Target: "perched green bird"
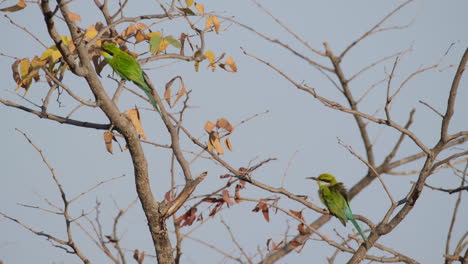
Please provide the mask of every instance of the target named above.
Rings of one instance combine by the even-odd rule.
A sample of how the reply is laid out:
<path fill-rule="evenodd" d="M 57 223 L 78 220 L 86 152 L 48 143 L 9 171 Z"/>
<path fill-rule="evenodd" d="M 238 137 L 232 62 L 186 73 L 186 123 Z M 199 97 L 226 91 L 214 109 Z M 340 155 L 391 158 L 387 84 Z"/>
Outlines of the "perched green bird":
<path fill-rule="evenodd" d="M 365 242 L 367 238 L 362 231 L 362 230 L 356 221 L 353 215 L 349 205 L 349 201 L 347 191 L 342 183 L 337 181 L 333 175 L 326 173 L 322 173 L 318 178 L 314 177 L 310 177 L 306 178 L 316 180 L 319 186 L 318 194 L 322 203 L 326 206 L 330 213 L 339 219 L 344 226 L 346 226 L 346 222 L 350 220 L 361 236 Z"/>
<path fill-rule="evenodd" d="M 121 50 L 116 44 L 112 43 L 106 43 L 102 45 L 100 53 L 105 58 L 108 63 L 112 68 L 121 78 L 131 81 L 136 85 L 143 90 L 153 105 L 156 110 L 163 116 L 159 106 L 151 93 L 152 89 L 148 84 L 145 79 L 145 74 L 141 68 L 137 60 L 127 53 Z"/>

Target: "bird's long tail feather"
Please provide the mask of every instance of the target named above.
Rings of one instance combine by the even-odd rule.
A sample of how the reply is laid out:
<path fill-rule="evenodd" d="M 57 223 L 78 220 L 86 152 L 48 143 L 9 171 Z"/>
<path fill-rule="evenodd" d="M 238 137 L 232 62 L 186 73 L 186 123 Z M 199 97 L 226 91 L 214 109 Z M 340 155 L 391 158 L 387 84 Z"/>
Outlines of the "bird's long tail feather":
<path fill-rule="evenodd" d="M 151 93 L 151 92 L 145 89 L 143 89 L 143 90 L 154 107 L 156 111 L 157 110 L 160 114 L 162 118 L 163 116 L 163 115 L 158 104 Z"/>
<path fill-rule="evenodd" d="M 357 222 L 354 217 L 349 207 L 347 207 L 345 213 L 347 217 L 352 223 L 359 233 L 363 239 L 364 241 L 368 241 L 367 237 L 365 235 Z"/>

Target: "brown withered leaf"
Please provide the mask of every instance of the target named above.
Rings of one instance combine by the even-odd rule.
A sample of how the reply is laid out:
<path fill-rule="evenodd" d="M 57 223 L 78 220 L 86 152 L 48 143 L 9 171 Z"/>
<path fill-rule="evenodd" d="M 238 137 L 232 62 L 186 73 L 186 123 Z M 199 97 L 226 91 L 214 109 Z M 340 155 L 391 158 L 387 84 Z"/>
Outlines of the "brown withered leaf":
<path fill-rule="evenodd" d="M 232 133 L 233 129 L 234 129 L 232 125 L 230 123 L 226 118 L 221 118 L 217 120 L 216 125 L 217 127 L 222 128 L 229 132 L 230 133 Z"/>
<path fill-rule="evenodd" d="M 143 250 L 140 255 L 140 257 L 138 261 L 138 264 L 143 264 L 143 262 L 145 257 L 145 253 Z"/>
<path fill-rule="evenodd" d="M 291 214 L 292 214 L 298 218 L 302 220 L 304 220 L 303 216 L 302 215 L 303 210 L 299 211 L 289 210 Z"/>
<path fill-rule="evenodd" d="M 19 0 L 15 5 L 0 9 L 0 11 L 5 12 L 15 12 L 24 9 L 26 6 L 26 4 L 24 0 Z"/>
<path fill-rule="evenodd" d="M 295 240 L 293 240 L 288 243 L 295 247 L 299 246 L 300 244 L 301 246 L 301 243 Z"/>
<path fill-rule="evenodd" d="M 167 84 L 166 82 L 165 90 L 166 88 L 165 92 L 164 97 L 166 101 L 171 108 L 177 103 L 182 96 L 186 94 L 187 91 L 186 91 L 184 82 L 181 76 L 174 76 Z M 176 94 L 176 99 L 175 99 L 173 104 L 171 104 L 171 99 L 172 95 L 171 88 L 175 80 L 176 80 L 179 79 L 181 86 L 177 93 Z"/>
<path fill-rule="evenodd" d="M 225 175 L 220 175 L 219 178 L 221 179 L 230 178 L 233 176 L 229 174 L 223 174 Z"/>
<path fill-rule="evenodd" d="M 224 203 L 224 200 L 222 199 L 218 199 L 218 201 L 214 208 L 210 211 L 209 216 L 214 216 L 219 210 Z"/>
<path fill-rule="evenodd" d="M 204 128 L 207 133 L 211 133 L 216 126 L 217 125 L 210 121 L 207 121 Z"/>
<path fill-rule="evenodd" d="M 81 21 L 81 16 L 79 14 L 71 12 L 70 10 L 68 13 L 68 15 L 71 21 L 76 22 Z"/>
<path fill-rule="evenodd" d="M 149 27 L 145 24 L 141 22 L 138 22 L 136 25 L 137 28 L 142 31 L 148 28 Z"/>
<path fill-rule="evenodd" d="M 238 184 L 237 184 L 235 188 L 235 193 L 234 197 L 235 197 L 234 199 L 236 203 L 240 203 L 242 200 L 240 198 L 240 190 L 243 189 L 242 185 Z"/>
<path fill-rule="evenodd" d="M 203 202 L 212 203 L 217 203 L 219 200 L 220 199 L 209 197 L 205 198 L 201 201 Z"/>
<path fill-rule="evenodd" d="M 232 73 L 237 72 L 237 67 L 235 62 L 231 56 L 228 56 L 224 64 L 222 63 L 219 64 L 220 67 L 225 70 Z"/>
<path fill-rule="evenodd" d="M 137 29 L 135 25 L 136 24 L 132 24 L 128 26 L 121 34 L 122 37 L 125 37 L 131 35 L 135 33 Z"/>
<path fill-rule="evenodd" d="M 147 138 L 144 132 L 141 121 L 139 112 L 137 108 L 133 109 L 126 110 L 124 114 L 129 118 L 136 129 L 139 135 L 140 136 L 144 139 L 146 140 Z"/>
<path fill-rule="evenodd" d="M 21 81 L 20 73 L 19 72 L 18 67 L 21 61 L 22 60 L 18 59 L 16 60 L 15 60 L 11 67 L 12 68 L 13 78 L 16 83 L 19 84 Z"/>
<path fill-rule="evenodd" d="M 228 150 L 232 152 L 233 150 L 233 148 L 231 142 L 229 138 L 226 138 L 224 142 L 225 142 L 225 145 Z"/>
<path fill-rule="evenodd" d="M 135 249 L 133 255 L 133 257 L 137 262 L 139 258 L 139 250 L 137 249 Z"/>
<path fill-rule="evenodd" d="M 224 153 L 222 146 L 220 142 L 219 136 L 218 132 L 214 131 L 212 131 L 209 135 L 209 142 L 216 151 L 217 151 L 218 155 L 223 155 Z"/>
<path fill-rule="evenodd" d="M 142 31 L 141 30 L 137 30 L 137 31 L 135 35 L 135 43 L 139 43 L 147 39 L 149 39 L 146 34 L 142 33 Z"/>
<path fill-rule="evenodd" d="M 105 131 L 103 135 L 106 148 L 108 152 L 112 154 L 113 153 L 113 149 L 112 140 L 116 140 L 113 133 L 108 131 Z"/>
<path fill-rule="evenodd" d="M 303 223 L 300 223 L 297 228 L 300 234 L 303 235 L 308 234 L 310 233 Z"/>
<path fill-rule="evenodd" d="M 229 191 L 225 189 L 225 190 L 222 191 L 222 196 L 224 201 L 229 205 L 233 205 L 234 203 L 230 197 L 229 196 Z"/>
<path fill-rule="evenodd" d="M 260 201 L 252 211 L 253 212 L 259 212 L 261 210 L 264 217 L 267 222 L 269 222 L 269 210 L 268 206 L 265 202 L 268 200 L 266 199 L 261 199 Z"/>
<path fill-rule="evenodd" d="M 196 218 L 197 207 L 192 207 L 185 213 L 177 218 L 176 217 L 175 223 L 179 226 L 181 227 L 186 226 L 191 226 Z"/>
<path fill-rule="evenodd" d="M 175 191 L 176 187 L 171 188 L 168 192 L 166 192 L 165 196 L 165 200 L 170 202 L 171 201 L 176 197 L 176 193 Z"/>

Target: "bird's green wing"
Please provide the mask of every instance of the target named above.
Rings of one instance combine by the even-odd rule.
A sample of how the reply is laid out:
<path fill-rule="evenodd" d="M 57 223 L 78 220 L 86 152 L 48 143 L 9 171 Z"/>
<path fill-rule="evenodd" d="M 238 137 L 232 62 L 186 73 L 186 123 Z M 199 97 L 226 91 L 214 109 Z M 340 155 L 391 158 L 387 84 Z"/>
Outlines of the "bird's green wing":
<path fill-rule="evenodd" d="M 346 216 L 346 208 L 348 208 L 348 203 L 345 196 L 340 193 L 340 189 L 335 186 L 337 184 L 330 186 L 321 186 L 319 190 L 319 194 L 321 198 L 325 205 L 332 215 L 336 216 L 340 220 L 342 224 L 346 226 L 347 217 Z"/>

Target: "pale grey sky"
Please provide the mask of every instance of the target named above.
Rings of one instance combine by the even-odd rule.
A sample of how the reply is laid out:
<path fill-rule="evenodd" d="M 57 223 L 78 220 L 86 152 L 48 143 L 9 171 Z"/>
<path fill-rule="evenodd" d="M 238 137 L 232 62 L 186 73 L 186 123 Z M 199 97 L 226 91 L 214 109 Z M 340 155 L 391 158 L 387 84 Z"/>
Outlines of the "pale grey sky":
<path fill-rule="evenodd" d="M 154 70 L 150 68 L 166 65 L 170 61 L 159 61 L 144 67 L 161 95 L 164 85 L 174 76 L 181 75 L 191 92 L 191 109 L 185 117 L 185 125 L 196 136 L 203 136 L 205 121 L 225 117 L 235 124 L 257 113 L 270 111 L 237 128 L 231 137 L 235 152 L 228 152 L 222 157 L 236 167 L 244 167 L 267 158 L 279 158 L 254 172 L 253 177 L 274 186 L 279 186 L 288 167 L 285 188 L 294 193 L 307 194 L 319 205 L 316 185 L 303 178 L 330 171 L 349 188 L 364 175 L 367 167 L 336 142 L 338 137 L 364 157 L 361 140 L 352 116 L 328 109 L 308 95 L 300 91 L 264 65 L 244 55 L 239 47 L 273 63 L 296 80 L 314 87 L 322 95 L 344 103 L 338 92 L 322 74 L 290 53 L 233 24 L 218 35 L 207 35 L 207 48 L 218 55 L 224 52 L 234 58 L 240 71 L 232 75 L 219 69 L 213 74 L 203 63 L 198 73 L 194 72 L 192 63 L 180 62 Z M 112 156 L 105 150 L 101 131 L 75 127 L 41 119 L 19 110 L 0 105 L 0 173 L 2 177 L 0 188 L 0 211 L 23 221 L 35 229 L 64 237 L 64 224 L 61 217 L 19 206 L 23 204 L 46 207 L 43 197 L 60 204 L 59 193 L 39 155 L 14 128 L 22 129 L 42 150 L 71 198 L 103 180 L 126 174 L 123 179 L 109 183 L 79 200 L 71 209 L 75 216 L 101 202 L 101 216 L 108 234 L 112 220 L 120 208 L 126 208 L 136 197 L 129 153 L 116 151 Z M 439 69 L 458 63 L 468 43 L 466 31 L 468 2 L 461 0 L 446 1 L 420 0 L 410 4 L 387 22 L 386 26 L 403 25 L 415 20 L 408 29 L 381 33 L 364 41 L 349 53 L 343 62 L 345 74 L 350 76 L 371 62 L 412 46 L 413 50 L 401 58 L 394 81 L 398 85 L 412 72 L 435 63 L 450 49 Z M 273 0 L 260 2 L 295 32 L 315 48 L 323 50 L 322 41 L 327 41 L 337 54 L 402 2 L 400 1 L 287 1 Z M 392 233 L 378 241 L 423 263 L 441 263 L 446 236 L 456 196 L 425 189 L 412 212 Z M 191 234 L 236 256 L 240 255 L 220 222 L 221 217 L 231 225 L 239 242 L 252 255 L 271 238 L 280 242 L 289 226 L 289 235 L 295 235 L 297 222 L 280 213 L 271 215 L 271 222 L 266 224 L 260 213 L 253 213 L 254 203 L 243 202 L 221 212 Z M 441 71 L 436 70 L 417 76 L 402 91 L 392 106 L 393 120 L 404 124 L 412 107 L 417 109 L 412 129 L 428 147 L 434 145 L 439 134 L 440 118 L 418 101 L 423 100 L 443 113 L 455 67 Z M 80 263 L 77 259 L 8 220 L 0 218 L 0 259 L 7 263 Z M 237 20 L 289 45 L 327 65 L 328 61 L 312 54 L 250 1 L 212 1 L 200 1 L 208 11 L 223 11 L 222 16 L 233 16 Z M 137 248 L 153 255 L 152 242 L 138 202 L 121 221 L 122 246 L 131 249 Z M 4 38 L 0 47 L 1 53 L 19 57 L 32 57 L 43 52 L 44 48 L 2 16 L 0 28 Z M 389 206 L 389 201 L 379 182 L 375 182 L 351 201 L 353 212 L 367 217 L 375 223 L 382 219 Z M 161 200 L 170 187 L 169 172 L 170 151 L 145 145 L 154 193 Z M 323 263 L 335 250 L 322 242 L 308 241 L 302 253 L 291 253 L 277 263 Z M 233 263 L 202 244 L 187 239 L 184 243 L 183 263 Z M 39 10 L 33 3 L 24 10 L 8 15 L 50 45 Z M 193 173 L 210 172 L 195 194 L 204 194 L 226 183 L 217 177 L 228 172 L 201 158 L 192 165 Z M 391 60 L 380 65 L 354 81 L 351 88 L 358 96 L 374 83 L 384 78 L 394 64 Z M 156 113 L 141 109 L 144 128 L 150 140 L 167 144 L 168 135 Z M 398 136 L 391 129 L 370 125 L 372 140 L 376 139 L 376 160 L 382 160 Z M 11 76 L 11 59 L 0 55 L 2 87 L 0 97 L 29 105 L 14 93 L 15 84 Z M 468 130 L 466 119 L 468 89 L 466 76 L 462 81 L 451 131 Z M 102 19 L 91 1 L 80 0 L 70 4 L 71 10 L 82 15 L 80 26 L 86 27 Z M 385 175 L 384 179 L 394 197 L 401 200 L 417 176 L 394 176 Z M 362 111 L 372 114 L 385 103 L 385 84 L 377 87 L 360 105 Z M 75 228 L 77 239 L 93 263 L 110 263 L 80 229 Z M 460 179 L 447 170 L 429 177 L 428 184 L 447 188 L 458 187 Z M 127 16 L 161 12 L 155 2 L 130 1 Z M 455 241 L 468 229 L 468 211 L 465 199 L 461 205 L 454 233 Z M 346 229 L 335 218 L 320 230 L 331 238 L 339 240 L 332 229 L 346 235 L 352 231 L 351 224 Z M 86 84 L 67 73 L 65 80 L 74 91 L 85 98 L 93 98 Z M 177 36 L 188 28 L 182 21 L 155 25 L 154 29 Z M 107 123 L 105 116 L 97 110 L 80 110 L 72 117 L 82 120 Z M 123 111 L 136 105 L 149 108 L 147 104 L 126 91 L 118 104 Z M 61 107 L 51 102 L 51 112 L 66 116 L 77 104 L 68 98 L 63 98 Z M 39 104 L 46 91 L 44 83 L 31 86 L 26 98 Z M 269 194 L 249 185 L 241 194 L 253 198 L 273 197 Z M 406 140 L 396 158 L 408 156 L 419 151 L 412 142 Z M 287 209 L 302 210 L 304 206 L 281 197 L 280 205 Z M 109 92 L 115 91 L 115 83 L 105 77 L 112 72 L 107 66 L 102 76 Z M 309 223 L 320 215 L 307 209 L 304 216 Z M 343 263 L 351 256 L 342 252 L 336 262 Z M 198 152 L 197 148 L 184 139 L 184 148 Z M 206 207 L 200 207 L 206 219 L 209 211 Z M 418 168 L 412 164 L 400 170 Z M 185 233 L 196 225 L 181 229 Z"/>

